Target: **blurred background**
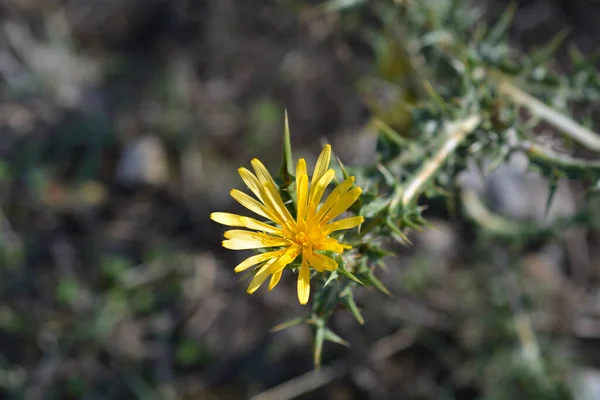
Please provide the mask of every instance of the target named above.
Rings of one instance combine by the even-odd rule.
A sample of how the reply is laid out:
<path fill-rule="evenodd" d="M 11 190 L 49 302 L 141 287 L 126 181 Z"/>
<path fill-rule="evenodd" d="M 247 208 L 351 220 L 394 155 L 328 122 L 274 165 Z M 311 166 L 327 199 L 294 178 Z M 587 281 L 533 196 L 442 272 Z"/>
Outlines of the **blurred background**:
<path fill-rule="evenodd" d="M 333 344 L 326 346 L 321 374 L 312 373 L 312 332 L 305 325 L 270 334 L 271 327 L 309 312 L 298 304 L 292 275 L 272 292 L 262 290 L 250 297 L 233 268 L 246 255 L 220 248 L 222 227 L 208 220 L 211 211 L 240 211 L 228 194 L 231 188 L 243 188 L 236 169 L 258 156 L 271 170 L 279 166 L 284 109 L 288 109 L 295 157 L 305 157 L 310 165 L 326 139 L 347 165 L 363 165 L 373 160 L 376 136 L 367 126 L 375 111 L 360 89 L 365 79 L 381 77 L 382 48 L 376 45 L 386 34 L 370 4 L 344 12 L 336 9 L 360 2 L 276 0 L 2 0 L 0 8 L 0 392 L 2 399 L 239 399 L 262 394 L 262 399 L 452 399 L 569 398 L 566 390 L 526 391 L 530 378 L 510 356 L 524 345 L 508 338 L 496 317 L 520 320 L 514 306 L 499 299 L 506 290 L 502 279 L 485 255 L 503 258 L 496 247 L 480 242 L 467 223 L 434 207 L 428 215 L 435 228 L 411 235 L 414 245 L 388 260 L 388 270 L 381 277 L 395 297 L 373 291 L 359 294 L 366 324 L 361 326 L 343 310 L 332 319 L 332 329 L 351 343 L 351 349 Z M 525 272 L 520 284 L 539 317 L 534 319 L 540 351 L 548 352 L 558 387 L 576 387 L 581 399 L 600 399 L 600 303 L 597 285 L 600 250 L 599 235 L 572 228 L 559 239 L 530 245 L 518 258 Z M 600 2 L 593 0 L 522 0 L 511 28 L 512 44 L 524 51 L 544 43 L 564 27 L 570 30 L 567 41 L 586 53 L 597 48 L 600 40 Z M 498 212 L 518 219 L 541 220 L 549 186 L 541 179 L 507 163 L 482 185 L 482 192 Z M 567 215 L 578 209 L 577 184 L 560 185 L 550 215 Z M 495 21 L 508 2 L 481 0 L 469 2 L 489 21 Z"/>

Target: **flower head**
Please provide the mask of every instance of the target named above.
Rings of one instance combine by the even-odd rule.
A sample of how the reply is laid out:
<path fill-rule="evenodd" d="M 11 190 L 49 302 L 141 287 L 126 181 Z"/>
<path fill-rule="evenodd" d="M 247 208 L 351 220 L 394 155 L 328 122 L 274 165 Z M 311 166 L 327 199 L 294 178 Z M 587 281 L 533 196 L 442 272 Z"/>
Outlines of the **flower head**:
<path fill-rule="evenodd" d="M 310 292 L 310 268 L 322 273 L 337 270 L 338 262 L 318 251 L 328 251 L 340 253 L 352 247 L 341 243 L 328 235 L 336 231 L 353 228 L 363 223 L 363 217 L 359 216 L 346 218 L 333 222 L 333 220 L 349 208 L 361 194 L 361 189 L 357 187 L 353 188 L 354 177 L 350 177 L 338 185 L 330 194 L 324 203 L 320 205 L 321 199 L 327 187 L 335 177 L 334 169 L 329 169 L 332 148 L 326 144 L 318 159 L 310 183 L 304 158 L 298 161 L 296 169 L 296 217 L 294 218 L 281 198 L 277 185 L 263 164 L 257 158 L 251 161 L 254 173 L 242 167 L 238 170 L 242 179 L 256 197 L 256 199 L 238 190 L 231 190 L 231 196 L 242 205 L 261 217 L 271 221 L 271 223 L 263 222 L 256 219 L 229 213 L 217 212 L 211 214 L 211 219 L 223 225 L 246 228 L 250 230 L 228 230 L 224 235 L 223 247 L 234 250 L 273 248 L 266 252 L 249 257 L 235 268 L 235 272 L 240 272 L 259 264 L 257 271 L 248 288 L 248 293 L 253 294 L 270 276 L 269 291 L 278 284 L 284 269 L 298 257 L 302 257 L 298 280 L 298 297 L 301 304 L 307 304 Z"/>

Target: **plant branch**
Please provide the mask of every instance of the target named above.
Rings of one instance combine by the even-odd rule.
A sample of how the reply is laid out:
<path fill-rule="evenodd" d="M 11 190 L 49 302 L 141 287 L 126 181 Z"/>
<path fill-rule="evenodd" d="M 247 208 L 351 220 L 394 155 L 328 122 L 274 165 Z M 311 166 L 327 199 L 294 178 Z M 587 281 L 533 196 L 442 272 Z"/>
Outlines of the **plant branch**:
<path fill-rule="evenodd" d="M 548 167 L 558 167 L 562 170 L 569 173 L 583 173 L 600 174 L 600 161 L 593 161 L 576 158 L 564 154 L 560 154 L 537 144 L 526 142 L 521 146 L 527 155 L 530 161 L 536 164 Z"/>
<path fill-rule="evenodd" d="M 408 184 L 403 192 L 401 192 L 402 197 L 401 199 L 403 207 L 409 205 L 419 193 L 421 189 L 441 167 L 446 160 L 472 131 L 478 126 L 481 121 L 481 116 L 474 114 L 463 119 L 453 123 L 447 124 L 445 130 L 448 138 L 434 156 L 426 162 L 416 175 Z"/>
<path fill-rule="evenodd" d="M 563 133 L 569 136 L 588 148 L 596 151 L 600 151 L 600 135 L 588 129 L 574 121 L 573 119 L 548 106 L 544 103 L 531 95 L 518 88 L 506 78 L 501 78 L 498 85 L 498 90 L 503 94 L 510 98 L 513 102 L 521 106 L 528 108 L 531 113 L 553 125 Z"/>
<path fill-rule="evenodd" d="M 493 213 L 488 210 L 473 190 L 464 187 L 461 193 L 461 199 L 466 211 L 466 214 L 473 220 L 483 227 L 488 231 L 500 236 L 512 237 L 523 232 L 525 228 L 524 226 L 516 222 L 507 219 Z"/>

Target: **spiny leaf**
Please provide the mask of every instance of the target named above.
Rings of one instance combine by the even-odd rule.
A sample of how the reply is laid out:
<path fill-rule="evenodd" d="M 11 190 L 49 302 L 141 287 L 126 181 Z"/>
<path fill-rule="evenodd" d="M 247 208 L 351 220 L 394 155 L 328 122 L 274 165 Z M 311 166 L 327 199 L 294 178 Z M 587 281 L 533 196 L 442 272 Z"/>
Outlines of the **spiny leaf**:
<path fill-rule="evenodd" d="M 507 32 L 512 22 L 518 5 L 516 1 L 512 1 L 506 8 L 497 24 L 493 28 L 489 33 L 486 38 L 486 43 L 493 45 L 498 43 L 504 36 Z"/>
<path fill-rule="evenodd" d="M 411 217 L 412 216 L 407 215 L 402 217 L 402 222 L 405 226 L 418 231 L 423 231 L 423 227 L 417 222 L 412 220 Z"/>
<path fill-rule="evenodd" d="M 314 364 L 315 368 L 319 368 L 321 364 L 322 352 L 323 343 L 325 338 L 325 324 L 323 320 L 320 319 L 315 321 L 315 327 L 314 350 Z"/>
<path fill-rule="evenodd" d="M 447 108 L 447 104 L 444 100 L 435 89 L 432 84 L 428 80 L 424 80 L 423 85 L 428 95 L 433 102 L 441 111 L 445 110 Z"/>
<path fill-rule="evenodd" d="M 342 345 L 346 347 L 350 347 L 350 344 L 339 336 L 327 328 L 325 328 L 324 339 L 330 342 L 336 343 Z"/>
<path fill-rule="evenodd" d="M 323 288 L 324 288 L 330 283 L 338 278 L 338 274 L 337 271 L 333 271 L 329 276 L 324 285 L 323 284 Z"/>
<path fill-rule="evenodd" d="M 341 266 L 335 271 L 337 271 L 342 275 L 364 286 L 365 284 L 362 282 L 356 277 L 342 266 Z"/>
<path fill-rule="evenodd" d="M 365 205 L 361 209 L 359 215 L 363 216 L 366 218 L 371 218 L 378 214 L 386 208 L 390 204 L 390 199 L 385 197 L 379 197 L 365 202 Z"/>
<path fill-rule="evenodd" d="M 571 31 L 568 27 L 560 31 L 554 35 L 546 45 L 539 49 L 534 52 L 531 56 L 531 60 L 533 65 L 537 65 L 541 63 L 545 63 L 553 56 L 563 43 Z"/>
<path fill-rule="evenodd" d="M 329 285 L 326 287 L 322 288 L 322 290 L 316 291 L 312 309 L 313 311 L 313 318 L 315 319 L 315 323 L 318 322 L 318 318 L 322 318 L 330 315 L 332 311 L 335 307 L 338 302 L 339 295 L 340 289 L 341 291 L 340 285 Z M 337 269 L 340 270 L 341 266 Z"/>
<path fill-rule="evenodd" d="M 330 0 L 320 5 L 320 8 L 324 10 L 329 12 L 334 11 L 341 11 L 350 8 L 357 7 L 361 5 L 367 1 L 365 0 Z"/>
<path fill-rule="evenodd" d="M 574 72 L 579 72 L 586 69 L 591 68 L 595 69 L 595 65 L 600 58 L 600 49 L 595 50 L 590 55 L 584 56 L 575 46 L 571 46 L 569 49 L 570 56 L 573 62 L 574 66 L 573 68 Z"/>
<path fill-rule="evenodd" d="M 552 178 L 549 183 L 549 190 L 548 195 L 546 201 L 544 213 L 544 219 L 548 218 L 549 211 L 557 189 L 558 185 L 557 179 L 553 178 Z"/>
<path fill-rule="evenodd" d="M 412 244 L 412 243 L 406 235 L 405 233 L 401 231 L 391 218 L 390 216 L 386 221 L 386 224 L 391 231 L 391 234 L 393 238 L 401 244 L 404 245 L 408 245 Z"/>
<path fill-rule="evenodd" d="M 298 325 L 307 321 L 305 317 L 299 317 L 275 326 L 275 327 L 271 328 L 270 332 L 274 333 L 294 326 Z"/>
<path fill-rule="evenodd" d="M 376 260 L 376 265 L 385 271 L 389 271 L 389 269 L 388 267 L 383 260 L 378 260 L 377 262 Z"/>
<path fill-rule="evenodd" d="M 344 179 L 346 179 L 350 178 L 350 176 L 346 170 L 341 160 L 336 155 L 336 158 L 342 172 Z"/>
<path fill-rule="evenodd" d="M 572 44 L 568 46 L 567 50 L 572 63 L 574 66 L 576 71 L 578 66 L 583 65 L 587 60 L 587 56 L 586 58 L 576 45 Z"/>
<path fill-rule="evenodd" d="M 397 255 L 393 252 L 382 248 L 376 244 L 371 243 L 367 243 L 361 247 L 360 251 L 371 259 L 377 259 L 382 258 L 388 256 L 395 256 Z"/>
<path fill-rule="evenodd" d="M 364 324 L 364 319 L 361 314 L 354 300 L 352 291 L 350 287 L 348 287 L 342 292 L 341 297 L 344 304 L 347 308 L 352 314 L 358 322 L 362 325 Z"/>
<path fill-rule="evenodd" d="M 363 278 L 366 282 L 368 282 L 382 292 L 391 297 L 392 295 L 390 291 L 376 278 L 372 270 L 369 269 L 367 273 L 366 272 Z"/>
<path fill-rule="evenodd" d="M 293 162 L 291 141 L 288 116 L 287 109 L 285 112 L 284 133 L 282 155 L 282 162 L 280 168 L 280 173 L 283 178 L 285 186 L 288 186 L 292 181 L 291 177 L 293 174 Z"/>
<path fill-rule="evenodd" d="M 391 213 L 396 214 L 403 196 L 404 192 L 403 188 L 399 185 L 395 185 L 394 192 L 391 199 L 389 203 L 389 208 L 391 212 Z"/>
<path fill-rule="evenodd" d="M 408 145 L 409 141 L 403 137 L 395 130 L 389 126 L 379 119 L 375 119 L 374 122 L 375 126 L 378 130 L 380 134 L 381 134 L 390 140 L 394 143 L 401 147 L 404 147 Z"/>
<path fill-rule="evenodd" d="M 385 181 L 387 185 L 392 186 L 396 182 L 396 178 L 394 176 L 383 164 L 377 162 L 376 167 L 380 172 L 384 178 Z"/>

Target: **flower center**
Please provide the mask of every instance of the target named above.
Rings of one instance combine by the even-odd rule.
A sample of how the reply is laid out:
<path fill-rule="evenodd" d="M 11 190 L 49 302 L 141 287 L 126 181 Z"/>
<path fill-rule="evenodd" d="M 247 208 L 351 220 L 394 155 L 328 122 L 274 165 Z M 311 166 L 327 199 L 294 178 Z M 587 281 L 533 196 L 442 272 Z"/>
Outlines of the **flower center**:
<path fill-rule="evenodd" d="M 296 233 L 295 238 L 295 242 L 303 246 L 307 244 L 309 240 L 309 238 L 307 234 L 303 231 L 299 231 L 301 232 Z"/>

